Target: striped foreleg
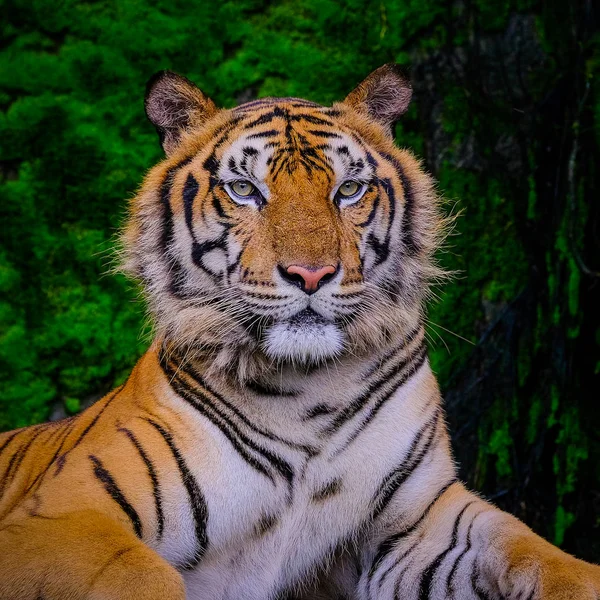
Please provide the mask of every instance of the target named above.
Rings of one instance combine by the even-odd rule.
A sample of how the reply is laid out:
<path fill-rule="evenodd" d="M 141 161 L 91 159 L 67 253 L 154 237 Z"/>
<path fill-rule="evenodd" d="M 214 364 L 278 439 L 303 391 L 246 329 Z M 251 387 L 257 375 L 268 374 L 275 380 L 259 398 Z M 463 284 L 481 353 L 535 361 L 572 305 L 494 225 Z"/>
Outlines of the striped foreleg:
<path fill-rule="evenodd" d="M 364 600 L 596 600 L 600 597 L 600 567 L 580 561 L 556 548 L 535 534 L 520 521 L 467 491 L 459 482 L 442 491 L 419 517 L 381 538 L 363 556 L 363 569 L 358 588 L 357 598 Z"/>

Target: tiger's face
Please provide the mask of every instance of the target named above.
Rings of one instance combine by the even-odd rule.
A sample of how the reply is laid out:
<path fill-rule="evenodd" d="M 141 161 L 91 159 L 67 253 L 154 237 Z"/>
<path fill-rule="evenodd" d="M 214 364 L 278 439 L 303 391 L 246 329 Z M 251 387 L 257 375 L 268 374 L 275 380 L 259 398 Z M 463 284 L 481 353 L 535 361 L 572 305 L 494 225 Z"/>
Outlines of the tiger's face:
<path fill-rule="evenodd" d="M 395 148 L 390 128 L 410 101 L 410 85 L 393 65 L 378 69 L 341 103 L 328 108 L 296 98 L 269 98 L 243 104 L 231 110 L 220 110 L 190 82 L 169 72 L 160 73 L 150 82 L 146 102 L 147 114 L 158 130 L 168 158 L 151 171 L 133 204 L 124 237 L 128 269 L 143 280 L 158 324 L 170 341 L 189 347 L 245 348 L 269 361 L 306 364 L 363 351 L 409 329 L 420 317 L 425 289 L 435 270 L 431 258 L 437 242 L 440 221 L 431 181 L 410 153 Z"/>

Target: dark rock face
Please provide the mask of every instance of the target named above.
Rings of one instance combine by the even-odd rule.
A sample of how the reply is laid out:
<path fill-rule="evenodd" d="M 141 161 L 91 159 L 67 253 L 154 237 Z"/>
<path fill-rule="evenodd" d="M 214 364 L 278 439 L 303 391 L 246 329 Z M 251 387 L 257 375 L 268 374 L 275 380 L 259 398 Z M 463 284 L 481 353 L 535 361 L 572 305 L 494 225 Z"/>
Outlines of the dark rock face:
<path fill-rule="evenodd" d="M 466 211 L 457 228 L 470 238 L 464 246 L 474 247 L 471 238 L 488 235 L 486 219 L 474 219 L 484 229 L 476 230 L 469 219 L 500 208 L 508 219 L 505 242 L 493 245 L 480 255 L 478 269 L 487 262 L 490 272 L 478 282 L 472 279 L 472 264 L 460 264 L 465 275 L 450 286 L 481 286 L 475 296 L 477 345 L 444 372 L 442 378 L 456 455 L 464 478 L 504 508 L 521 517 L 543 535 L 585 558 L 598 560 L 600 553 L 597 516 L 600 503 L 598 487 L 598 419 L 594 406 L 597 395 L 598 318 L 592 306 L 600 306 L 597 182 L 593 166 L 599 157 L 598 138 L 593 129 L 598 100 L 585 73 L 591 56 L 592 15 L 584 2 L 569 15 L 560 31 L 547 28 L 540 13 L 510 14 L 500 28 L 487 32 L 474 7 L 463 5 L 453 30 L 464 30 L 465 42 L 414 55 L 413 75 L 420 120 L 425 132 L 424 149 L 430 169 L 454 190 L 458 179 L 469 178 L 459 205 Z M 519 286 L 490 294 L 489 280 L 506 281 L 504 274 L 492 271 L 499 263 L 510 264 Z M 476 193 L 488 185 L 496 186 L 501 200 L 494 206 L 486 205 Z M 454 329 L 442 301 L 441 309 L 433 307 L 433 320 Z M 460 311 L 461 300 L 450 302 Z M 455 331 L 464 332 L 459 321 Z"/>

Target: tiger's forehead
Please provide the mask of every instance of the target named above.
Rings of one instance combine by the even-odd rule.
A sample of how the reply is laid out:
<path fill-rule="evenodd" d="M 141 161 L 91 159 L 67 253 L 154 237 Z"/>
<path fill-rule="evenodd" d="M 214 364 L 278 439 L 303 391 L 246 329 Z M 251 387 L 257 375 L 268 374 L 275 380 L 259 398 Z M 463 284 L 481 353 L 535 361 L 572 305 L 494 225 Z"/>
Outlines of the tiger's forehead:
<path fill-rule="evenodd" d="M 223 144 L 218 176 L 221 181 L 228 182 L 238 179 L 248 179 L 258 186 L 263 194 L 268 197 L 267 182 L 276 183 L 279 178 L 286 175 L 296 175 L 299 171 L 301 176 L 310 179 L 317 173 L 325 174 L 332 187 L 348 179 L 367 182 L 373 178 L 373 168 L 366 149 L 357 136 L 335 120 L 339 113 L 335 108 L 324 107 L 306 100 L 293 98 L 267 98 L 243 104 L 231 111 L 238 121 L 227 144 Z"/>

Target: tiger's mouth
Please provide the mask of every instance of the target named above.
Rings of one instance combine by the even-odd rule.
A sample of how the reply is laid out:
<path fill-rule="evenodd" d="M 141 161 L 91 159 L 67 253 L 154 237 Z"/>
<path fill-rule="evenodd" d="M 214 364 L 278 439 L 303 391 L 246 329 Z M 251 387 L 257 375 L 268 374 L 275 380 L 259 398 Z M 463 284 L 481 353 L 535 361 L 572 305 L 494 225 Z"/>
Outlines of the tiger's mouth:
<path fill-rule="evenodd" d="M 309 306 L 287 320 L 290 328 L 300 329 L 310 327 L 324 326 L 332 322 L 318 313 L 311 307 Z"/>
<path fill-rule="evenodd" d="M 262 349 L 269 357 L 276 360 L 303 363 L 317 363 L 335 357 L 342 353 L 344 347 L 345 335 L 342 329 L 336 322 L 321 315 L 311 308 L 307 307 L 287 319 L 274 322 L 266 328 L 262 342 Z"/>

